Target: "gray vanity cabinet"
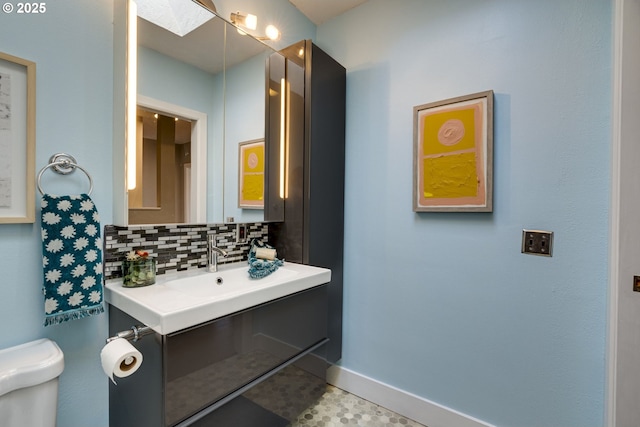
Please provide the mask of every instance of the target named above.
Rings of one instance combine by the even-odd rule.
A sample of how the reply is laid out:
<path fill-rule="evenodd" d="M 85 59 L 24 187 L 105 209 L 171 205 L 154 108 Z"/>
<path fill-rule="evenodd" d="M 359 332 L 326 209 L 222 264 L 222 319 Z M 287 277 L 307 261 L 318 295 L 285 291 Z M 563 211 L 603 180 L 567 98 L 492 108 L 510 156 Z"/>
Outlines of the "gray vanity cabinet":
<path fill-rule="evenodd" d="M 267 67 L 268 95 L 267 99 L 266 136 L 267 140 L 265 184 L 265 219 L 269 222 L 269 242 L 277 248 L 279 256 L 288 261 L 332 269 L 332 277 L 329 287 L 329 341 L 327 351 L 327 360 L 334 363 L 341 358 L 342 336 L 344 209 L 346 69 L 325 52 L 309 40 L 304 40 L 270 56 Z M 283 110 L 288 120 L 281 122 Z"/>
<path fill-rule="evenodd" d="M 143 354 L 143 362 L 138 371 L 128 377 L 116 379 L 117 385 L 110 383 L 110 425 L 114 427 L 227 426 L 284 427 L 325 392 L 327 324 L 328 285 L 322 285 L 305 291 L 167 335 L 153 334 L 144 337 L 132 344 Z M 109 327 L 111 336 L 141 323 L 117 308 L 109 306 Z"/>

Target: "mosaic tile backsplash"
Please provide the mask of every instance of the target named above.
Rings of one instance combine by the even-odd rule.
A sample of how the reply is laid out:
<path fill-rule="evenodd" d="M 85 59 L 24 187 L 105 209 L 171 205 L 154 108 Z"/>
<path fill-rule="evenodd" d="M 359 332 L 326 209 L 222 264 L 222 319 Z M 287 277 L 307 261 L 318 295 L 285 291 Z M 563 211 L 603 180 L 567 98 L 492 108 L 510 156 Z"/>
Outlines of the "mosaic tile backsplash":
<path fill-rule="evenodd" d="M 122 277 L 122 271 L 121 264 L 127 253 L 133 250 L 141 250 L 146 251 L 157 260 L 157 275 L 191 269 L 202 268 L 206 267 L 207 255 L 207 235 L 216 234 L 217 246 L 228 252 L 228 257 L 219 257 L 218 264 L 247 261 L 250 242 L 254 237 L 266 242 L 268 234 L 268 223 L 248 223 L 247 228 L 247 240 L 242 243 L 236 243 L 236 224 L 214 225 L 179 225 L 131 226 L 127 227 L 107 225 L 104 230 L 104 276 L 105 280 Z"/>

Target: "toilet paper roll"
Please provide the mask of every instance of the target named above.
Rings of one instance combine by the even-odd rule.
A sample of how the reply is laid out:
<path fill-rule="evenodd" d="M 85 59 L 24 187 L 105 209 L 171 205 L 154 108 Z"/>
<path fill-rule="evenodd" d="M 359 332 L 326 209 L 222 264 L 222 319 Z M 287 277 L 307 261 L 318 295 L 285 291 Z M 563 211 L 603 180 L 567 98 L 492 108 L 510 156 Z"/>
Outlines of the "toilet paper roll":
<path fill-rule="evenodd" d="M 256 256 L 256 258 L 260 259 L 273 260 L 276 258 L 276 250 L 271 248 L 256 248 L 255 252 Z"/>
<path fill-rule="evenodd" d="M 106 344 L 100 352 L 102 367 L 105 373 L 112 381 L 115 385 L 114 375 L 118 377 L 126 377 L 136 372 L 139 368 L 143 360 L 142 354 L 124 338 L 117 338 Z"/>

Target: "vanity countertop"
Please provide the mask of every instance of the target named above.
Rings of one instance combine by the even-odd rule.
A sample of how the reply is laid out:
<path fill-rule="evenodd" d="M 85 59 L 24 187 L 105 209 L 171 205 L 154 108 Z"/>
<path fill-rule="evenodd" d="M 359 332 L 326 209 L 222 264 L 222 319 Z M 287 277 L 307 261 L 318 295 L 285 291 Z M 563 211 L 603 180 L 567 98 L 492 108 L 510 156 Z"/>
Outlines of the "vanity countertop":
<path fill-rule="evenodd" d="M 192 270 L 168 274 L 158 275 L 154 285 L 136 288 L 126 288 L 122 286 L 122 279 L 107 280 L 105 287 L 105 300 L 109 303 L 148 326 L 158 333 L 165 335 L 243 310 L 261 304 L 327 283 L 331 280 L 331 270 L 317 267 L 287 262 L 273 273 L 263 279 L 250 279 L 248 273 L 248 265 L 245 263 L 220 264 L 218 272 L 208 272 L 204 269 Z"/>

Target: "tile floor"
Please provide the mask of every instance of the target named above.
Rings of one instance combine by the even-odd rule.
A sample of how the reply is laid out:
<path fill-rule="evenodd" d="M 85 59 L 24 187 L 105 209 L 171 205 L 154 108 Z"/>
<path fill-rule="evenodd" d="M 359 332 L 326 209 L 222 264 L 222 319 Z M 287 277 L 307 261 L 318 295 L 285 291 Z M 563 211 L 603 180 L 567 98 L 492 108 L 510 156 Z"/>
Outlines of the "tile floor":
<path fill-rule="evenodd" d="M 427 427 L 371 402 L 326 383 L 325 378 L 320 378 L 303 369 L 291 364 L 269 380 L 262 383 L 245 394 L 253 402 L 284 420 L 283 426 L 290 427 L 342 427 L 349 426 L 372 427 Z"/>
<path fill-rule="evenodd" d="M 290 427 L 339 427 L 350 426 L 373 427 L 425 427 L 425 426 L 366 400 L 335 387 L 327 385 L 326 391 L 318 401 L 316 405 L 303 412 L 294 423 Z"/>
<path fill-rule="evenodd" d="M 324 378 L 294 364 L 286 367 L 274 375 L 194 424 L 199 427 L 223 426 L 234 425 L 238 427 L 259 425 L 263 427 L 343 427 L 348 426 L 371 427 L 427 427 L 371 402 L 326 383 Z M 175 422 L 207 405 L 212 396 L 221 396 L 265 371 L 275 363 L 270 355 L 258 350 L 249 353 L 232 357 L 198 370 L 177 375 L 168 382 L 166 391 L 168 396 L 167 416 L 171 423 Z M 320 362 L 319 368 L 325 368 L 324 362 Z"/>

